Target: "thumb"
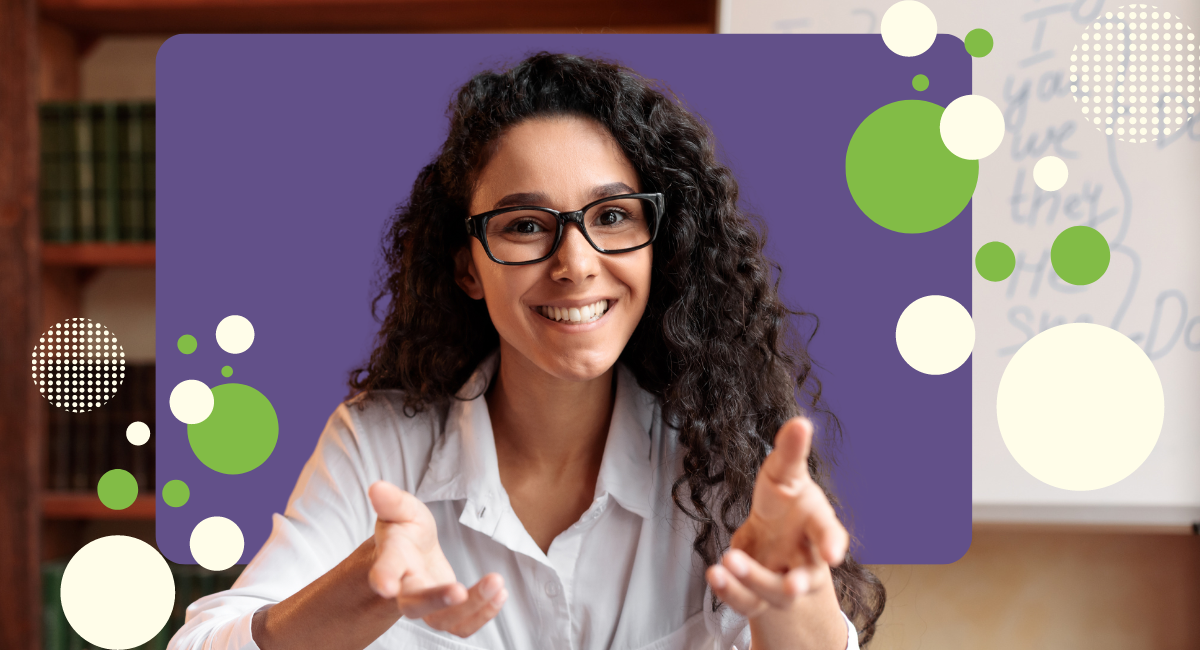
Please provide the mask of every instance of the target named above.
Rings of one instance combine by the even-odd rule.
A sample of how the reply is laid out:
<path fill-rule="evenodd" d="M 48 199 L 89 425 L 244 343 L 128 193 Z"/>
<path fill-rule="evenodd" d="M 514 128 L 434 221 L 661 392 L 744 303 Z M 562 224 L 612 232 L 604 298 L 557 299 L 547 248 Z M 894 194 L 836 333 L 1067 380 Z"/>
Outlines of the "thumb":
<path fill-rule="evenodd" d="M 369 487 L 368 495 L 380 522 L 401 523 L 410 523 L 418 521 L 424 505 L 413 495 L 386 481 L 381 480 L 374 483 Z"/>

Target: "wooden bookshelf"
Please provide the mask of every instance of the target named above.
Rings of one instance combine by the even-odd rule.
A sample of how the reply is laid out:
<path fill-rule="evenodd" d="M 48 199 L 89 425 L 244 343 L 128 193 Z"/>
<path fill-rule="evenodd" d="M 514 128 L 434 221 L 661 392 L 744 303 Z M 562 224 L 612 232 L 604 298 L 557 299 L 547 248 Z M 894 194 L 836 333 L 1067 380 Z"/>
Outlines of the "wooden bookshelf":
<path fill-rule="evenodd" d="M 58 267 L 113 267 L 117 266 L 136 267 L 155 267 L 155 245 L 152 241 L 144 243 L 79 243 L 67 244 L 43 243 L 42 252 L 42 261 L 44 265 Z"/>
<path fill-rule="evenodd" d="M 96 493 L 87 493 L 42 491 L 42 510 L 44 519 L 73 520 L 91 520 L 95 519 L 116 520 L 151 520 L 155 519 L 156 499 L 154 495 L 139 495 L 133 504 L 123 510 L 113 510 L 103 504 Z"/>

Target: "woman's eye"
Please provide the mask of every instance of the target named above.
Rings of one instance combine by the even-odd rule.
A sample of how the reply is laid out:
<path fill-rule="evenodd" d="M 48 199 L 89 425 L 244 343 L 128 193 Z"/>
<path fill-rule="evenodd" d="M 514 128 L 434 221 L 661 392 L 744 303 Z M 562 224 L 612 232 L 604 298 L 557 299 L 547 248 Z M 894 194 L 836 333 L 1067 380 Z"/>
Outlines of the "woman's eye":
<path fill-rule="evenodd" d="M 620 222 L 620 220 L 625 218 L 625 215 L 619 211 L 614 209 L 610 209 L 602 213 L 597 219 L 597 225 L 606 226 L 610 226 Z"/>
<path fill-rule="evenodd" d="M 537 232 L 541 229 L 541 224 L 532 220 L 527 220 L 523 221 L 520 221 L 512 225 L 510 229 L 519 234 L 533 234 Z"/>

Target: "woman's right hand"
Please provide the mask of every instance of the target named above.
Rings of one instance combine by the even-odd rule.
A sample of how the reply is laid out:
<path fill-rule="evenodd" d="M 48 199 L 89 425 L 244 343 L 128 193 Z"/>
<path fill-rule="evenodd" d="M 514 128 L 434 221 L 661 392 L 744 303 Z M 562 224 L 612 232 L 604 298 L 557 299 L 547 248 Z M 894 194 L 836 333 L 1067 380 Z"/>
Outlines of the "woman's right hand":
<path fill-rule="evenodd" d="M 459 583 L 438 542 L 436 525 L 430 510 L 416 497 L 385 481 L 378 481 L 370 486 L 368 494 L 377 516 L 372 564 L 367 578 L 371 587 L 380 597 L 395 599 L 401 616 L 422 619 L 432 627 L 464 638 L 472 635 L 497 614 L 507 598 L 502 577 L 496 573 L 487 574 L 470 589 Z"/>

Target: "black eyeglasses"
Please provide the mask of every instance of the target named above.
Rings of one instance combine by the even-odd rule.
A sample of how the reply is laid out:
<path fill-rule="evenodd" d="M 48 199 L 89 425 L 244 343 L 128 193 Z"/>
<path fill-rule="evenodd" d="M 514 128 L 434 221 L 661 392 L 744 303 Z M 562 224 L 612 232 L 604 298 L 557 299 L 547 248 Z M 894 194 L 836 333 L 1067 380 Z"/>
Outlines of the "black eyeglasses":
<path fill-rule="evenodd" d="M 654 241 L 665 206 L 664 196 L 660 193 L 634 193 L 607 197 L 593 202 L 576 211 L 562 212 L 539 206 L 516 206 L 503 208 L 468 217 L 465 221 L 468 234 L 480 240 L 490 258 L 499 264 L 516 265 L 537 263 L 549 258 L 558 250 L 567 223 L 575 222 L 591 246 L 600 253 L 611 254 L 629 252 L 645 247 Z"/>

